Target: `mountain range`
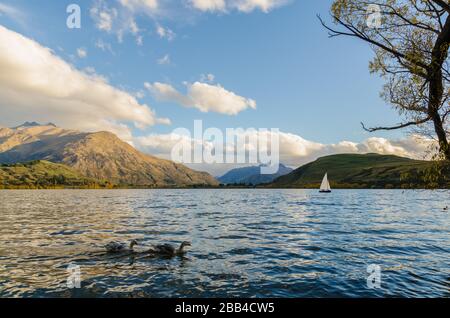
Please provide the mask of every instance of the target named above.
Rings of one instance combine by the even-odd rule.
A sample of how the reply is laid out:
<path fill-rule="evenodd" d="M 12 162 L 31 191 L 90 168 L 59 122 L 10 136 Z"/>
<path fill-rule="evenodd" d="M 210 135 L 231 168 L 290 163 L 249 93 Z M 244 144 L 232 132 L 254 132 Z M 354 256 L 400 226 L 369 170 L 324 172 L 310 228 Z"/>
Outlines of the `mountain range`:
<path fill-rule="evenodd" d="M 233 169 L 229 171 L 225 174 L 217 179 L 223 184 L 231 184 L 252 185 L 256 185 L 270 183 L 277 178 L 283 175 L 286 175 L 294 170 L 282 164 L 279 164 L 279 168 L 277 173 L 273 174 L 261 174 L 260 172 L 262 166 L 255 166 L 245 167 Z"/>
<path fill-rule="evenodd" d="M 102 132 L 86 133 L 57 127 L 53 124 L 43 125 L 28 122 L 20 126 L 12 128 L 0 128 L 0 164 L 9 164 L 41 160 L 65 165 L 87 178 L 107 181 L 117 185 L 128 186 L 153 187 L 180 187 L 203 186 L 215 186 L 219 183 L 208 173 L 195 171 L 183 165 L 142 153 L 110 132 Z"/>
<path fill-rule="evenodd" d="M 195 171 L 183 165 L 142 153 L 110 132 L 97 132 L 89 133 L 60 128 L 51 123 L 42 125 L 32 121 L 13 128 L 0 128 L 0 188 L 28 187 L 32 188 L 59 187 L 103 188 L 118 187 L 214 187 L 219 186 L 219 182 L 207 173 Z M 281 164 L 278 173 L 273 175 L 261 175 L 259 166 L 234 169 L 217 179 L 223 184 L 258 185 L 262 187 L 279 188 L 318 188 L 325 173 L 328 175 L 332 188 L 422 188 L 431 186 L 445 188 L 450 188 L 450 170 L 447 163 L 443 166 L 435 162 L 416 160 L 391 155 L 369 154 L 342 154 L 323 157 L 293 170 Z"/>

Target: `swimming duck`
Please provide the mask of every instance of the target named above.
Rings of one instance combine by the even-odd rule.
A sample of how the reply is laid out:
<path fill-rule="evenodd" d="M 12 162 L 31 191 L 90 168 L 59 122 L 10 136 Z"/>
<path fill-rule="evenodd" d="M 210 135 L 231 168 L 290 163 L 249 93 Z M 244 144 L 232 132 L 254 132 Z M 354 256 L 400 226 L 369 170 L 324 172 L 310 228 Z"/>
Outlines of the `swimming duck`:
<path fill-rule="evenodd" d="M 444 207 L 446 208 L 443 208 L 444 211 L 448 211 L 448 206 Z"/>
<path fill-rule="evenodd" d="M 128 251 L 132 252 L 135 245 L 139 245 L 139 244 L 136 240 L 132 240 L 130 243 L 128 249 L 124 243 L 115 242 L 111 242 L 106 245 L 105 246 L 106 249 L 108 253 L 116 253 Z"/>
<path fill-rule="evenodd" d="M 154 254 L 171 257 L 182 255 L 183 255 L 187 252 L 183 249 L 187 246 L 191 246 L 191 242 L 183 241 L 178 249 L 173 246 L 174 245 L 168 244 L 162 244 L 154 246 L 153 248 L 148 251 L 149 253 Z"/>

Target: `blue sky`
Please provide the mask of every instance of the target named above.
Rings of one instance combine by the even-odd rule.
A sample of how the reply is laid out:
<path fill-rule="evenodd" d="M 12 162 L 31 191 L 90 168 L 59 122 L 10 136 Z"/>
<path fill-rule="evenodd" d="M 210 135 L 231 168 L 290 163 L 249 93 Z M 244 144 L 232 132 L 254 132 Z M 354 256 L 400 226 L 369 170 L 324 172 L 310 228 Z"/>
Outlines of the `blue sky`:
<path fill-rule="evenodd" d="M 127 124 L 134 137 L 156 134 L 167 134 L 177 127 L 192 128 L 194 119 L 203 119 L 204 125 L 223 129 L 230 127 L 278 128 L 283 131 L 322 144 L 334 144 L 346 140 L 358 143 L 375 136 L 396 140 L 404 137 L 400 131 L 371 135 L 363 131 L 360 125 L 361 120 L 370 125 L 399 123 L 398 115 L 378 96 L 384 81 L 368 72 L 368 63 L 373 55 L 368 45 L 357 40 L 343 37 L 330 39 L 316 17 L 317 13 L 329 21 L 329 11 L 332 1 L 297 0 L 293 1 L 266 0 L 281 5 L 267 8 L 257 7 L 242 9 L 230 6 L 223 10 L 200 10 L 188 1 L 159 0 L 160 11 L 150 10 L 138 5 L 127 11 L 123 3 L 145 3 L 146 0 L 82 1 L 51 1 L 0 0 L 0 24 L 46 47 L 76 69 L 91 72 L 106 78 L 109 84 L 131 94 L 146 93 L 137 100 L 154 110 L 158 117 L 170 119 L 171 125 L 155 124 L 140 128 Z M 180 95 L 187 95 L 188 86 L 196 82 L 221 87 L 225 90 L 245 99 L 246 106 L 234 115 L 212 111 L 202 112 L 194 107 L 183 107 L 183 98 L 163 98 L 145 88 L 143 83 L 161 83 L 169 85 Z M 81 29 L 68 29 L 66 8 L 71 2 L 81 6 Z M 98 15 L 93 14 L 93 8 L 103 10 L 120 9 L 111 29 L 101 27 Z M 134 32 L 128 23 L 131 19 L 139 31 Z M 205 74 L 214 74 L 214 81 L 207 81 Z M 249 108 L 250 100 L 256 101 L 256 109 Z M 158 27 L 165 32 L 164 36 L 158 33 Z M 5 120 L 0 125 L 11 124 Z M 10 120 L 21 118 L 13 115 Z M 150 4 L 158 0 L 147 0 Z M 103 50 L 98 44 L 103 43 Z M 196 0 L 206 2 L 212 0 Z"/>
<path fill-rule="evenodd" d="M 182 90 L 184 81 L 196 81 L 204 74 L 212 73 L 221 85 L 237 94 L 252 98 L 257 102 L 257 110 L 247 110 L 235 116 L 228 116 L 212 113 L 205 114 L 195 110 L 180 107 L 172 103 L 155 101 L 147 93 L 146 101 L 161 116 L 170 118 L 175 127 L 191 127 L 193 119 L 203 119 L 206 125 L 222 128 L 239 126 L 246 127 L 278 127 L 309 139 L 330 143 L 346 139 L 361 141 L 368 136 L 360 127 L 360 121 L 374 124 L 398 122 L 397 114 L 378 96 L 383 81 L 368 72 L 368 62 L 372 56 L 371 50 L 365 43 L 345 38 L 329 39 L 317 19 L 316 13 L 326 18 L 332 1 L 296 1 L 267 13 L 257 11 L 250 13 L 233 12 L 228 14 L 209 13 L 183 17 L 178 20 L 172 17 L 151 19 L 143 15 L 138 17 L 137 23 L 146 30 L 142 46 L 137 45 L 132 34 L 125 35 L 123 43 L 118 42 L 115 34 L 109 34 L 97 29 L 89 13 L 92 1 L 16 1 L 1 1 L 15 7 L 24 12 L 25 25 L 2 16 L 0 20 L 2 24 L 25 35 L 54 50 L 61 56 L 80 68 L 93 67 L 115 85 L 137 91 L 142 90 L 144 82 L 168 82 Z M 69 30 L 65 25 L 67 15 L 64 10 L 70 3 L 78 3 L 82 9 L 82 28 Z M 155 26 L 158 22 L 177 34 L 171 42 L 160 38 L 155 33 Z M 100 50 L 94 44 L 100 39 L 110 44 L 114 54 Z M 70 58 L 81 47 L 87 50 L 88 55 L 85 59 Z M 174 127 L 158 126 L 150 127 L 153 132 L 169 132 Z M 156 61 L 169 54 L 171 65 L 159 65 Z M 58 48 L 63 48 L 65 52 L 58 52 Z"/>

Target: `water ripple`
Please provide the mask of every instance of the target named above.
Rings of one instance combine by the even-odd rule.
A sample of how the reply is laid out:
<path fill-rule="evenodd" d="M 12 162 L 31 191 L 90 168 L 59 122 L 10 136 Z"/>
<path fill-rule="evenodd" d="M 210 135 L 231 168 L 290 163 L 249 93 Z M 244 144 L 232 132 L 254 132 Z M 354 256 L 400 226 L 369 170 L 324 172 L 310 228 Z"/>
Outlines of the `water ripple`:
<path fill-rule="evenodd" d="M 441 209 L 450 204 L 448 191 L 347 190 L 334 192 L 326 196 L 308 190 L 142 190 L 0 191 L 0 297 L 387 297 L 450 297 L 450 214 Z M 193 242 L 190 252 L 183 258 L 166 258 L 148 257 L 143 253 L 150 244 L 165 242 L 177 244 L 185 240 Z M 112 240 L 126 242 L 137 238 L 140 244 L 135 255 L 107 255 L 102 246 Z M 381 289 L 367 289 L 368 264 L 379 264 L 382 269 Z M 77 264 L 81 267 L 82 289 L 67 289 L 68 264 Z"/>

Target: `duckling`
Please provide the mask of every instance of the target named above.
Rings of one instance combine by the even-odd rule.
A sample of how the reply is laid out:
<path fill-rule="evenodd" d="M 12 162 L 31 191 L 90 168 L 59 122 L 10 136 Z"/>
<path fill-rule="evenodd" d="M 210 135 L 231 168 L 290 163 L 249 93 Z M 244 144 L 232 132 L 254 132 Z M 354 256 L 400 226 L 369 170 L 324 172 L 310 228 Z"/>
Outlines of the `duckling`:
<path fill-rule="evenodd" d="M 115 242 L 111 242 L 105 245 L 105 247 L 108 253 L 115 253 L 124 252 L 126 251 L 133 252 L 133 249 L 135 245 L 139 245 L 139 244 L 136 240 L 132 240 L 128 248 L 126 246 L 124 243 Z"/>
<path fill-rule="evenodd" d="M 187 246 L 191 246 L 191 242 L 183 241 L 178 249 L 173 246 L 174 245 L 168 244 L 162 244 L 154 246 L 153 248 L 148 251 L 151 254 L 156 254 L 158 255 L 171 257 L 183 255 L 187 252 L 183 249 Z"/>

